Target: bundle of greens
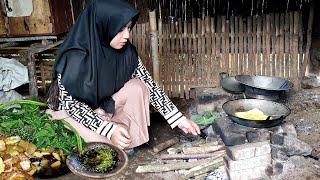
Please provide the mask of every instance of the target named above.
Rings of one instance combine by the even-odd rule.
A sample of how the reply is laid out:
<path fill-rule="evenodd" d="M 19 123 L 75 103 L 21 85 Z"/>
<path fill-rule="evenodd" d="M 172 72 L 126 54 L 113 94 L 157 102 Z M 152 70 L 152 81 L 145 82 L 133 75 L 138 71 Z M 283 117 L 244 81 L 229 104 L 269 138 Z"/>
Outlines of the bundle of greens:
<path fill-rule="evenodd" d="M 106 147 L 99 147 L 92 149 L 88 149 L 83 152 L 84 153 L 80 155 L 80 160 L 87 168 L 89 170 L 93 172 L 102 173 L 110 172 L 115 166 L 117 161 L 117 157 L 115 152 L 111 149 Z"/>
<path fill-rule="evenodd" d="M 70 154 L 71 149 L 77 145 L 78 142 L 78 147 L 81 152 L 82 146 L 82 140 L 78 134 L 74 129 L 68 130 L 72 127 L 65 121 L 61 120 L 51 120 L 50 116 L 44 112 L 40 111 L 40 107 L 46 105 L 43 103 L 31 100 L 18 100 L 12 102 L 0 105 L 0 132 L 7 136 L 19 136 L 23 139 L 33 143 L 39 148 L 44 148 L 49 147 L 62 149 L 66 155 Z M 67 125 L 69 129 L 65 128 Z"/>
<path fill-rule="evenodd" d="M 206 111 L 203 115 L 195 115 L 190 118 L 197 124 L 200 125 L 205 125 L 203 126 L 207 125 L 212 124 L 216 119 L 220 117 L 219 113 L 214 112 L 210 112 Z"/>

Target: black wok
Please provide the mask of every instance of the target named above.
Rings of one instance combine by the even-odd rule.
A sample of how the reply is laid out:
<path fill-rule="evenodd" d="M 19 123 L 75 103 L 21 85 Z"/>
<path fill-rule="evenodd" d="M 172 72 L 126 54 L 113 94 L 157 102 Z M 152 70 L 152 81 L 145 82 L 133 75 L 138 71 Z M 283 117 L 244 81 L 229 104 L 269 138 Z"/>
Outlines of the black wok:
<path fill-rule="evenodd" d="M 240 94 L 244 92 L 244 85 L 237 81 L 234 76 L 229 76 L 227 73 L 223 72 L 219 74 L 220 76 L 220 84 L 223 89 L 229 93 L 234 94 Z"/>
<path fill-rule="evenodd" d="M 283 78 L 278 77 L 262 76 L 243 75 L 238 75 L 234 78 L 236 78 L 236 80 L 245 85 L 248 86 L 265 90 L 275 91 L 279 91 L 288 90 L 292 88 L 293 87 L 293 83 Z"/>
<path fill-rule="evenodd" d="M 244 86 L 244 91 L 247 97 L 252 98 L 271 100 L 276 100 L 280 98 L 285 96 L 285 92 L 293 87 L 293 83 L 285 79 L 278 77 L 261 76 L 241 75 L 237 75 L 235 78 L 238 82 Z"/>
<path fill-rule="evenodd" d="M 239 100 L 234 100 L 224 103 L 222 107 L 230 119 L 239 124 L 246 126 L 260 128 L 265 128 L 272 127 L 278 125 L 282 122 L 284 118 L 288 116 L 291 112 L 289 108 L 282 104 L 271 101 L 258 99 L 237 99 Z M 236 116 L 235 113 L 238 112 L 243 112 L 248 111 L 253 109 L 257 108 L 263 112 L 268 116 L 267 120 L 244 119 Z"/>

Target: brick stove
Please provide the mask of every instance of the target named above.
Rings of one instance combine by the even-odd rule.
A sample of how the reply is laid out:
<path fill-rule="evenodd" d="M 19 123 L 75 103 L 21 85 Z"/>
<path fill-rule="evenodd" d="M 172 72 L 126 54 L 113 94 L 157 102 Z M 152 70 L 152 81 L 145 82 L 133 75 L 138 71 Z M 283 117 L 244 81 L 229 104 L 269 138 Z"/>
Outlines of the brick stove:
<path fill-rule="evenodd" d="M 200 88 L 195 90 L 195 102 L 189 110 L 189 114 L 201 114 L 206 111 L 217 111 L 221 113 L 222 117 L 214 122 L 206 131 L 211 132 L 219 136 L 227 147 L 227 156 L 224 158 L 226 170 L 228 175 L 231 180 L 246 179 L 263 179 L 276 176 L 282 173 L 283 163 L 291 156 L 298 155 L 307 156 L 311 154 L 312 148 L 307 144 L 297 138 L 297 134 L 294 126 L 291 124 L 284 121 L 280 125 L 270 128 L 257 128 L 247 127 L 236 123 L 229 119 L 220 107 L 225 101 L 242 98 L 244 97 L 241 95 L 231 95 L 218 88 Z M 279 99 L 278 102 L 285 103 L 285 99 Z"/>

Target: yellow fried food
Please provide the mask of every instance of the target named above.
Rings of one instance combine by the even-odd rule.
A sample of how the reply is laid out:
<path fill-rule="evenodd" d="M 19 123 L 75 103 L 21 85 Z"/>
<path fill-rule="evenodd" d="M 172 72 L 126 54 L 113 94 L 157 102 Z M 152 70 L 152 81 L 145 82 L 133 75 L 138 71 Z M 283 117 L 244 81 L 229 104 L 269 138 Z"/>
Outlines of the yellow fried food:
<path fill-rule="evenodd" d="M 240 118 L 250 120 L 266 120 L 268 116 L 266 115 L 260 110 L 256 108 L 253 109 L 248 111 L 242 112 L 236 112 L 235 115 Z"/>

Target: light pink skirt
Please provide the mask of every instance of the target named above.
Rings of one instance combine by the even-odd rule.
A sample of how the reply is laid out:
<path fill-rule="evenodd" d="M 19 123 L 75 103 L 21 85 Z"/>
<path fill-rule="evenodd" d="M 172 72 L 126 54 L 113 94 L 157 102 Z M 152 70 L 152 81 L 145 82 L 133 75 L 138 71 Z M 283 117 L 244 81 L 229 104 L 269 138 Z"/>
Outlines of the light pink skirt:
<path fill-rule="evenodd" d="M 99 108 L 94 111 L 104 120 L 115 122 L 115 124 L 120 124 L 126 127 L 131 137 L 132 142 L 129 148 L 137 147 L 138 146 L 149 141 L 148 126 L 150 126 L 149 101 L 149 91 L 147 87 L 141 80 L 135 79 L 131 79 L 119 91 L 112 96 L 115 102 L 115 112 L 113 116 L 104 112 L 103 110 Z M 113 143 L 105 137 L 98 134 L 90 130 L 69 116 L 64 110 L 58 111 L 47 110 L 47 113 L 51 114 L 54 119 L 63 119 L 70 123 L 79 133 L 83 139 L 87 142 L 106 142 Z"/>

